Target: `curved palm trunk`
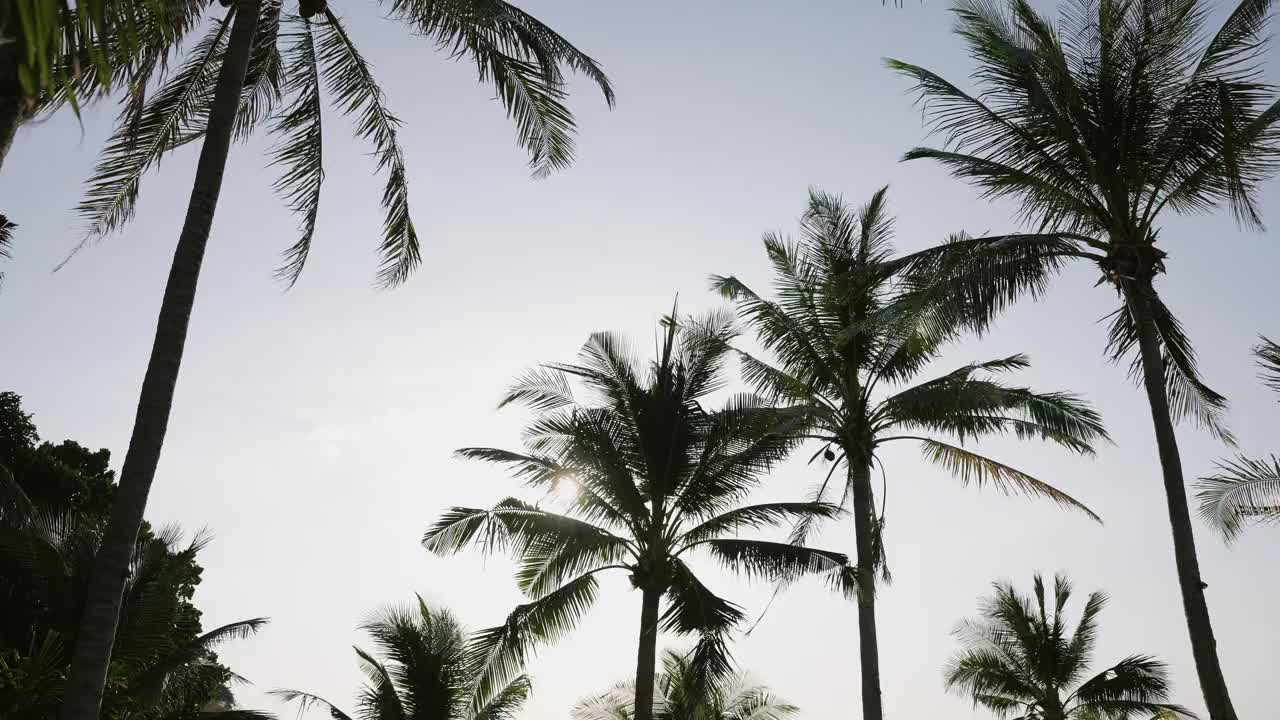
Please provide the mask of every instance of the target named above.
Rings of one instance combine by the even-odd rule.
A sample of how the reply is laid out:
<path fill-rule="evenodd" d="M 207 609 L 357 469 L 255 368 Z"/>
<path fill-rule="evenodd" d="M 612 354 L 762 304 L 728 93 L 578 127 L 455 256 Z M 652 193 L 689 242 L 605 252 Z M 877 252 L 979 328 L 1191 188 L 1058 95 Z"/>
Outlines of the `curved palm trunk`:
<path fill-rule="evenodd" d="M 260 0 L 237 0 L 229 43 L 220 73 L 183 229 L 179 238 L 161 307 L 152 351 L 142 385 L 135 423 L 118 485 L 110 519 L 94 565 L 64 697 L 61 720 L 97 720 L 119 617 L 122 592 L 127 578 L 130 556 L 136 541 L 165 435 L 202 262 L 220 190 L 240 95 L 259 14 Z"/>
<path fill-rule="evenodd" d="M 658 630 L 659 605 L 661 594 L 657 590 L 643 589 L 643 594 L 635 687 L 634 720 L 652 720 L 656 669 L 656 649 Z"/>
<path fill-rule="evenodd" d="M 6 158 L 18 129 L 26 118 L 26 102 L 17 73 L 20 49 L 15 41 L 0 45 L 0 168 Z"/>
<path fill-rule="evenodd" d="M 853 508 L 855 523 L 855 537 L 857 556 L 857 568 L 860 580 L 858 605 L 859 645 L 860 654 L 862 714 L 862 720 L 883 720 L 876 620 L 875 615 L 875 572 L 872 539 L 873 528 L 875 520 L 870 478 L 871 472 L 870 463 L 850 460 L 848 473 L 853 492 Z"/>
<path fill-rule="evenodd" d="M 1161 466 L 1172 533 L 1179 584 L 1200 685 L 1211 720 L 1237 720 L 1221 669 L 1199 569 L 1180 456 L 1170 410 L 1164 376 L 1164 364 L 1150 301 L 1155 292 L 1149 282 L 1141 284 L 1129 282 L 1123 288 L 1127 304 L 1137 326 L 1144 385 L 1150 404 Z"/>

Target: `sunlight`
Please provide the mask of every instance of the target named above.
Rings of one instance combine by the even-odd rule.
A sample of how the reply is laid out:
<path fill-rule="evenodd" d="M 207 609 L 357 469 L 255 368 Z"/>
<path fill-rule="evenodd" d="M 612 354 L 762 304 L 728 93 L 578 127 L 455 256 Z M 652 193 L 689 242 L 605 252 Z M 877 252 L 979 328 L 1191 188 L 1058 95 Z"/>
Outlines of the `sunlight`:
<path fill-rule="evenodd" d="M 558 481 L 555 488 L 555 493 L 560 499 L 572 501 L 577 498 L 579 491 L 579 485 L 576 480 L 569 478 L 565 478 Z"/>

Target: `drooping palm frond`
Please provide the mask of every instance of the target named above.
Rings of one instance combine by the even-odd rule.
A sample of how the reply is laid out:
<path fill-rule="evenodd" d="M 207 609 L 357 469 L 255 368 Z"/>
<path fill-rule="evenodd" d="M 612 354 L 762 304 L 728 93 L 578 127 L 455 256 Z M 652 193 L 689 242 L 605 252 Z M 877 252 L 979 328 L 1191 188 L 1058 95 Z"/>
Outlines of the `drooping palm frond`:
<path fill-rule="evenodd" d="M 1197 485 L 1200 515 L 1208 524 L 1215 528 L 1229 541 L 1235 540 L 1248 523 L 1280 522 L 1280 457 L 1271 456 L 1269 460 L 1255 459 L 1239 456 L 1235 459 L 1219 461 L 1217 474 L 1202 478 Z"/>
<path fill-rule="evenodd" d="M 1099 523 L 1102 519 L 1086 506 L 1066 493 L 1022 471 L 960 447 L 928 438 L 909 438 L 920 441 L 922 453 L 925 459 L 941 467 L 958 478 L 966 486 L 971 482 L 980 488 L 988 484 L 1003 494 L 1019 494 L 1047 499 L 1061 506 L 1082 512 Z"/>
<path fill-rule="evenodd" d="M 315 707 L 325 709 L 333 720 L 354 720 L 353 718 L 341 710 L 334 704 L 317 695 L 300 691 L 288 689 L 274 689 L 266 693 L 286 703 L 298 703 L 299 712 L 303 713 Z"/>
<path fill-rule="evenodd" d="M 410 23 L 418 32 L 457 58 L 467 58 L 475 64 L 480 81 L 493 86 L 510 119 L 516 124 L 520 144 L 529 152 L 534 177 L 544 176 L 571 163 L 574 156 L 574 119 L 564 103 L 566 92 L 561 65 L 585 75 L 601 88 L 610 107 L 615 102 L 611 85 L 597 63 L 533 17 L 501 0 L 387 0 L 392 15 Z"/>
<path fill-rule="evenodd" d="M 71 254 L 76 252 L 91 240 L 108 235 L 123 226 L 132 217 L 142 176 L 201 121 L 200 110 L 207 109 L 212 100 L 214 85 L 225 49 L 233 13 L 229 13 L 223 18 L 213 23 L 201 41 L 194 46 L 183 66 L 152 95 L 134 121 L 126 117 L 107 143 L 89 181 L 89 186 L 77 210 L 86 227 L 84 238 Z"/>
<path fill-rule="evenodd" d="M 418 237 L 409 213 L 407 175 L 404 156 L 397 137 L 401 121 L 387 109 L 383 92 L 374 78 L 370 67 L 335 14 L 326 7 L 324 23 L 317 24 L 315 53 L 319 70 L 334 101 L 344 114 L 356 116 L 358 136 L 372 142 L 378 171 L 387 173 L 382 202 L 385 212 L 380 250 L 383 258 L 378 278 L 381 285 L 390 286 L 401 284 L 421 261 Z"/>
<path fill-rule="evenodd" d="M 0 214 L 0 260 L 7 260 L 11 258 L 11 249 L 13 241 L 13 231 L 18 225 L 9 220 L 5 215 Z M 4 273 L 0 270 L 0 289 L 3 288 Z"/>
<path fill-rule="evenodd" d="M 290 104 L 273 120 L 272 131 L 283 138 L 273 150 L 272 164 L 281 166 L 284 170 L 274 185 L 291 210 L 301 216 L 300 238 L 286 251 L 284 261 L 276 275 L 290 287 L 296 282 L 308 257 L 319 211 L 321 186 L 324 178 L 322 135 L 322 108 L 319 71 L 312 25 L 308 20 L 294 16 L 288 20 L 294 29 L 282 36 L 289 44 L 284 53 L 284 62 L 294 69 L 288 78 L 283 91 L 290 97 Z"/>
<path fill-rule="evenodd" d="M 1258 365 L 1261 370 L 1260 377 L 1267 386 L 1280 394 L 1280 345 L 1264 336 L 1260 343 L 1254 350 Z"/>

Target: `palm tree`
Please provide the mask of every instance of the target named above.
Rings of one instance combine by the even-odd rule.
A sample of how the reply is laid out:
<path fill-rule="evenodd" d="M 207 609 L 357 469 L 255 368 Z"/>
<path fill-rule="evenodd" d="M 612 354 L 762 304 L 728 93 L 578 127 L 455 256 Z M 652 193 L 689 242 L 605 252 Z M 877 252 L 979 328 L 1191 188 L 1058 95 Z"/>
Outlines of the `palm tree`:
<path fill-rule="evenodd" d="M 858 568 L 862 589 L 858 596 L 863 718 L 882 720 L 874 583 L 877 570 L 888 580 L 883 541 L 884 509 L 877 511 L 871 477 L 881 447 L 894 442 L 917 442 L 925 459 L 958 477 L 962 484 L 991 485 L 1001 492 L 1043 497 L 1098 517 L 1069 495 L 1024 472 L 963 447 L 969 439 L 1013 433 L 1019 439 L 1040 438 L 1082 454 L 1092 454 L 1091 442 L 1107 438 L 1097 412 L 1077 397 L 1066 393 L 1043 393 L 1002 383 L 995 376 L 1029 366 L 1023 355 L 967 365 L 930 380 L 916 381 L 947 342 L 957 337 L 960 321 L 896 271 L 901 265 L 891 257 L 892 224 L 883 189 L 856 212 L 840 198 L 811 190 L 798 243 L 770 232 L 763 241 L 774 272 L 778 301 L 767 300 L 735 277 L 712 277 L 713 287 L 735 303 L 765 349 L 774 353 L 775 365 L 740 352 L 744 376 L 768 399 L 784 402 L 807 419 L 797 430 L 797 438 L 818 440 L 831 468 L 812 500 L 824 501 L 836 469 L 845 466 L 842 505 L 852 499 Z M 792 539 L 803 543 L 813 523 L 808 517 L 796 526 Z"/>
<path fill-rule="evenodd" d="M 1242 0 L 1215 35 L 1205 41 L 1210 5 L 1200 0 L 1069 0 L 1056 27 L 1025 0 L 961 0 L 956 7 L 958 28 L 978 66 L 973 75 L 980 90 L 972 95 L 925 68 L 892 59 L 887 64 L 915 81 L 931 127 L 946 139 L 943 148 L 913 148 L 905 159 L 932 159 L 993 198 L 1012 198 L 1021 204 L 1020 218 L 1039 228 L 1036 234 L 960 240 L 944 251 L 918 256 L 916 266 L 945 266 L 958 276 L 952 299 L 982 327 L 996 311 L 1024 293 L 1043 293 L 1051 276 L 1072 262 L 1091 262 L 1122 299 L 1111 324 L 1108 352 L 1115 360 L 1132 356 L 1131 372 L 1144 386 L 1153 419 L 1185 615 L 1202 691 L 1212 720 L 1236 720 L 1219 663 L 1196 552 L 1173 421 L 1190 416 L 1221 438 L 1231 437 L 1221 421 L 1226 400 L 1201 382 L 1191 342 L 1155 288 L 1156 277 L 1167 270 L 1168 255 L 1158 244 L 1161 212 L 1207 212 L 1226 202 L 1243 225 L 1260 226 L 1256 189 L 1273 174 L 1280 109 L 1274 89 L 1260 78 L 1272 0 Z"/>
<path fill-rule="evenodd" d="M 83 208 L 97 232 L 116 228 L 131 214 L 141 173 L 163 153 L 194 137 L 204 138 L 191 198 L 169 276 L 114 508 L 99 557 L 68 682 L 63 720 L 96 719 L 117 620 L 129 551 L 138 532 L 165 435 L 197 285 L 231 140 L 246 135 L 274 109 L 274 129 L 284 136 L 274 159 L 286 169 L 277 186 L 304 219 L 302 237 L 289 249 L 282 274 L 293 281 L 309 253 L 323 171 L 320 140 L 321 78 L 341 111 L 357 119 L 357 134 L 373 143 L 379 171 L 385 171 L 382 284 L 400 284 L 419 263 L 418 239 L 408 212 L 405 163 L 397 138 L 398 121 L 389 111 L 368 66 L 338 17 L 321 2 L 301 0 L 297 15 L 285 14 L 280 0 L 238 0 L 194 49 L 190 60 L 149 99 L 138 98 L 125 112 L 121 129 L 108 146 Z M 535 173 L 548 172 L 571 161 L 573 118 L 561 101 L 565 94 L 563 66 L 589 75 L 613 101 L 609 84 L 596 64 L 545 25 L 502 0 L 388 0 L 389 13 L 457 57 L 475 61 L 481 80 L 492 84 L 519 131 L 519 141 L 529 150 Z M 286 107 L 274 107 L 281 90 L 290 100 Z M 290 42 L 284 53 L 276 48 L 280 38 Z"/>
<path fill-rule="evenodd" d="M 288 702 L 298 702 L 300 713 L 316 706 L 324 708 L 334 720 L 461 720 L 509 720 L 522 708 L 530 692 L 529 679 L 523 675 L 514 678 L 498 691 L 490 702 L 474 714 L 469 713 L 469 703 L 476 678 L 474 665 L 469 664 L 466 633 L 456 618 L 447 610 L 430 608 L 419 596 L 416 607 L 389 606 L 372 616 L 360 626 L 373 640 L 376 650 L 372 653 L 357 647 L 355 651 L 366 679 L 357 696 L 354 716 L 315 694 L 293 690 L 277 690 L 270 693 Z"/>
<path fill-rule="evenodd" d="M 782 701 L 772 694 L 767 687 L 752 684 L 746 674 L 736 673 L 711 679 L 700 677 L 691 655 L 668 651 L 662 657 L 663 671 L 657 675 L 654 699 L 654 716 L 659 720 L 787 720 L 799 714 L 799 708 Z M 570 714 L 572 720 L 632 720 L 634 716 L 635 681 L 624 681 L 604 692 L 584 699 L 575 704 Z"/>
<path fill-rule="evenodd" d="M 1064 611 L 1073 591 L 1070 581 L 1061 574 L 1055 577 L 1052 597 L 1048 597 L 1042 576 L 1034 577 L 1034 597 L 1023 596 L 1007 583 L 994 583 L 995 593 L 983 602 L 980 619 L 964 621 L 956 633 L 965 649 L 953 658 L 945 672 L 946 689 L 964 694 L 1002 718 L 1015 717 L 1027 720 L 1172 720 L 1196 717 L 1183 707 L 1167 703 L 1170 693 L 1166 665 L 1148 655 L 1132 655 L 1086 680 L 1098 633 L 1097 619 L 1107 600 L 1105 593 L 1095 592 L 1088 597 L 1075 630 L 1070 629 Z"/>
<path fill-rule="evenodd" d="M 675 313 L 665 319 L 659 356 L 646 368 L 631 357 L 625 341 L 613 333 L 594 333 L 581 350 L 579 364 L 548 364 L 524 374 L 505 395 L 499 406 L 519 403 L 536 412 L 525 432 L 525 452 L 469 447 L 458 452 L 462 457 L 508 465 L 531 488 L 569 495 L 565 514 L 514 498 L 501 499 L 491 510 L 453 507 L 426 532 L 423 545 L 437 554 L 454 553 L 469 545 L 512 552 L 519 561 L 518 584 L 531 600 L 514 609 L 503 625 L 480 632 L 476 653 L 483 670 L 473 708 L 516 673 L 532 650 L 567 633 L 598 597 L 598 573 L 613 570 L 624 572 L 642 596 L 635 684 L 635 720 L 652 720 L 658 628 L 681 635 L 698 635 L 693 662 L 708 677 L 728 669 L 727 633 L 744 617 L 738 606 L 712 593 L 686 562 L 698 550 L 743 576 L 781 581 L 817 573 L 849 598 L 856 593 L 856 577 L 845 555 L 786 543 L 736 538 L 739 529 L 774 527 L 793 519 L 836 517 L 840 508 L 824 502 L 744 503 L 763 475 L 789 452 L 794 441 L 778 431 L 784 419 L 751 395 L 734 395 L 720 410 L 705 409 L 706 398 L 726 385 L 723 366 L 734 333 L 731 317 L 718 312 L 678 322 Z M 588 399 L 575 398 L 573 381 L 584 384 Z"/>
<path fill-rule="evenodd" d="M 1201 479 L 1197 486 L 1201 517 L 1220 532 L 1229 543 L 1238 536 L 1247 522 L 1280 522 L 1280 456 L 1272 455 L 1268 461 L 1241 456 L 1218 464 L 1219 473 Z M 1280 345 L 1264 337 L 1255 350 L 1264 383 L 1280 393 Z"/>
<path fill-rule="evenodd" d="M 13 238 L 13 229 L 17 227 L 17 224 L 12 222 L 4 215 L 0 213 L 0 259 L 8 260 L 11 257 L 10 250 Z M 3 272 L 0 272 L 0 288 L 3 288 Z"/>

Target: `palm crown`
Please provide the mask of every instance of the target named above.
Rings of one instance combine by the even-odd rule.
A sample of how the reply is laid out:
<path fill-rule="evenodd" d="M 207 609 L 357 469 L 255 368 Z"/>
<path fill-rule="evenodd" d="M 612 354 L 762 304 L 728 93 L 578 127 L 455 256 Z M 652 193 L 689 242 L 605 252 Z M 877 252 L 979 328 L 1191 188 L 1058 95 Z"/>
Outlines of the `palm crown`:
<path fill-rule="evenodd" d="M 1062 392 L 1044 393 L 1004 383 L 997 376 L 1029 366 L 1022 354 L 968 365 L 922 382 L 916 381 L 947 343 L 957 338 L 963 324 L 936 297 L 899 272 L 904 263 L 892 257 L 892 225 L 882 189 L 863 207 L 855 211 L 837 197 L 811 192 L 799 243 L 768 233 L 763 243 L 775 273 L 776 301 L 766 299 L 735 277 L 713 277 L 713 286 L 734 302 L 776 360 L 774 364 L 740 352 L 744 376 L 762 393 L 803 413 L 807 422 L 799 436 L 822 443 L 834 465 L 814 499 L 824 500 L 833 473 L 840 464 L 869 469 L 878 449 L 889 442 L 908 441 L 920 444 L 925 458 L 958 476 L 963 483 L 989 484 L 1001 491 L 1040 496 L 1096 516 L 1071 496 L 1024 472 L 960 446 L 971 439 L 1004 434 L 1051 441 L 1079 453 L 1092 454 L 1091 443 L 1107 437 L 1097 412 L 1076 396 Z"/>
<path fill-rule="evenodd" d="M 1155 276 L 1165 271 L 1166 252 L 1157 247 L 1159 214 L 1167 208 L 1179 213 L 1208 211 L 1225 201 L 1244 224 L 1260 226 L 1255 190 L 1276 169 L 1279 109 L 1273 87 L 1261 81 L 1261 59 L 1271 0 L 1243 0 L 1213 37 L 1204 36 L 1209 7 L 1198 0 L 1127 2 L 1123 0 L 1069 0 L 1056 27 L 1024 0 L 963 0 L 956 5 L 957 27 L 977 65 L 973 77 L 982 92 L 973 95 L 926 68 L 891 59 L 888 65 L 914 80 L 933 130 L 946 140 L 943 148 L 914 148 L 904 159 L 932 159 L 982 190 L 987 197 L 1016 199 L 1024 220 L 1051 233 L 959 240 L 944 252 L 961 278 L 953 298 L 980 324 L 1024 292 L 1040 294 L 1048 278 L 1072 260 L 1092 261 L 1127 298 L 1143 297 L 1164 355 L 1164 373 L 1174 417 L 1190 417 L 1225 440 L 1231 437 L 1221 420 L 1226 400 L 1200 381 L 1194 351 L 1179 322 L 1151 286 Z M 1131 307 L 1121 307 L 1112 318 L 1108 351 L 1117 360 L 1136 350 L 1143 318 Z M 980 258 L 966 263 L 956 259 L 971 250 L 980 250 Z"/>
<path fill-rule="evenodd" d="M 337 14 L 321 0 L 263 0 L 236 121 L 235 136 L 243 140 L 263 126 L 278 139 L 271 161 L 282 169 L 275 188 L 301 220 L 301 237 L 288 250 L 279 273 L 287 283 L 295 282 L 307 259 L 317 220 L 324 171 L 321 120 L 326 99 L 355 121 L 356 134 L 372 144 L 377 170 L 385 176 L 382 202 L 385 212 L 379 281 L 390 286 L 403 281 L 419 262 L 419 240 L 409 212 L 407 169 L 398 134 L 400 122 L 392 113 L 370 67 Z M 539 177 L 571 163 L 574 153 L 574 118 L 566 105 L 565 69 L 583 73 L 600 87 L 610 105 L 613 101 L 612 87 L 596 62 L 533 17 L 502 0 L 384 0 L 385 11 L 455 59 L 473 61 L 481 81 L 493 85 L 498 99 L 516 125 L 520 144 L 528 150 L 533 173 Z M 199 39 L 182 64 L 170 73 L 166 62 L 173 38 L 194 30 L 211 2 L 198 0 L 173 11 L 149 52 L 134 59 L 129 75 L 130 92 L 117 130 L 107 144 L 79 210 L 89 229 L 86 239 L 110 233 L 132 218 L 142 176 L 171 150 L 203 136 L 213 99 L 214 82 L 226 52 L 236 4 Z M 159 87 L 148 94 L 148 83 L 159 80 Z"/>
<path fill-rule="evenodd" d="M 419 597 L 416 606 L 390 606 L 373 615 L 360 626 L 374 640 L 375 652 L 355 648 L 366 680 L 357 695 L 355 717 L 365 720 L 505 720 L 513 719 L 529 697 L 530 686 L 528 677 L 520 675 L 504 685 L 486 705 L 474 714 L 469 712 L 470 691 L 476 678 L 468 661 L 466 632 L 448 610 L 431 608 Z M 275 690 L 272 694 L 287 702 L 297 702 L 302 712 L 312 706 L 323 707 L 336 720 L 352 720 L 352 716 L 317 695 L 295 690 Z"/>
<path fill-rule="evenodd" d="M 1098 634 L 1098 617 L 1108 598 L 1102 591 L 1089 595 L 1074 630 L 1068 626 L 1065 610 L 1072 593 L 1072 585 L 1064 576 L 1055 577 L 1051 597 L 1041 576 L 1034 578 L 1034 597 L 1021 596 L 1009 583 L 996 583 L 994 594 L 983 603 L 981 619 L 964 622 L 956 633 L 964 647 L 945 672 L 947 689 L 963 693 L 1001 717 L 1015 717 L 1021 720 L 1169 720 L 1195 717 L 1182 707 L 1168 703 L 1169 691 L 1165 664 L 1147 655 L 1132 655 L 1092 677 L 1087 676 Z"/>
<path fill-rule="evenodd" d="M 1280 456 L 1273 455 L 1267 460 L 1242 456 L 1220 462 L 1217 473 L 1204 478 L 1198 483 L 1201 517 L 1220 532 L 1229 541 L 1234 540 L 1248 523 L 1280 522 Z M 1264 383 L 1280 393 L 1280 345 L 1264 337 L 1255 350 Z"/>
<path fill-rule="evenodd" d="M 754 685 L 744 673 L 732 673 L 724 677 L 710 678 L 700 677 L 690 655 L 667 651 L 662 658 L 663 670 L 658 676 L 654 698 L 654 716 L 659 720 L 787 720 L 799 714 L 799 708 L 782 701 L 772 694 L 766 686 Z M 634 713 L 635 682 L 627 681 L 618 684 L 606 691 L 579 701 L 570 712 L 571 720 L 632 720 Z"/>
<path fill-rule="evenodd" d="M 531 487 L 548 491 L 571 479 L 577 484 L 564 515 L 515 498 L 502 500 L 491 509 L 452 508 L 427 531 L 423 544 L 436 553 L 451 553 L 469 545 L 512 552 L 519 560 L 518 583 L 532 601 L 516 608 L 503 625 L 482 632 L 477 649 L 486 668 L 477 702 L 517 670 L 535 644 L 563 636 L 597 598 L 597 574 L 611 570 L 626 572 L 645 598 L 642 622 L 636 699 L 652 692 L 653 642 L 658 628 L 699 638 L 694 661 L 709 674 L 727 669 L 726 633 L 744 617 L 739 607 L 708 589 L 685 562 L 691 553 L 701 550 L 730 569 L 748 576 L 784 581 L 815 573 L 848 596 L 856 591 L 855 576 L 844 555 L 785 543 L 735 538 L 738 530 L 774 526 L 796 519 L 837 516 L 840 508 L 823 502 L 785 502 L 751 505 L 744 502 L 763 474 L 788 453 L 794 441 L 776 431 L 779 418 L 756 397 L 738 394 L 717 411 L 704 408 L 703 401 L 724 385 L 723 362 L 733 333 L 731 317 L 718 313 L 686 321 L 667 318 L 659 355 L 646 369 L 631 358 L 622 339 L 611 333 L 595 333 L 582 349 L 579 364 L 548 364 L 525 375 L 510 390 L 500 404 L 523 403 L 536 413 L 525 432 L 525 452 L 478 448 L 460 450 L 462 457 L 506 464 Z M 573 380 L 585 386 L 590 399 L 575 398 Z M 657 617 L 661 597 L 667 610 Z"/>

